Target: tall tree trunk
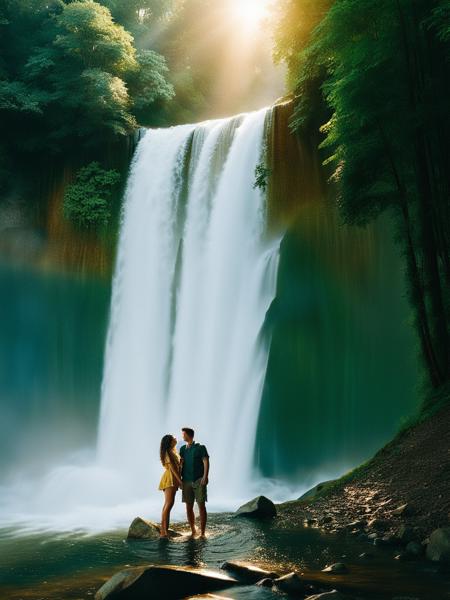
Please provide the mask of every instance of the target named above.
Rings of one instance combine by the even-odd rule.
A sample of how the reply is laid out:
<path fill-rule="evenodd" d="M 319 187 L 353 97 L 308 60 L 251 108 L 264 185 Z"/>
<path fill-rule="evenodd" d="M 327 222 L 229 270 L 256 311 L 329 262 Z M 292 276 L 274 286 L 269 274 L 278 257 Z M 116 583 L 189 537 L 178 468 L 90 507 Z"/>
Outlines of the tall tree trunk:
<path fill-rule="evenodd" d="M 438 375 L 434 385 L 440 385 L 449 378 L 449 334 L 440 276 L 438 260 L 438 248 L 436 242 L 436 223 L 435 206 L 437 205 L 432 178 L 430 172 L 430 161 L 427 153 L 428 141 L 419 113 L 423 83 L 426 71 L 421 62 L 421 58 L 414 50 L 415 46 L 421 48 L 419 25 L 416 18 L 413 24 L 415 44 L 409 42 L 408 27 L 402 8 L 400 0 L 396 2 L 398 12 L 405 58 L 406 70 L 406 81 L 412 113 L 416 121 L 415 129 L 413 133 L 414 145 L 414 166 L 416 175 L 418 198 L 418 218 L 420 229 L 420 237 L 424 261 L 423 265 L 426 282 L 424 288 L 425 295 L 429 295 L 432 320 L 432 324 L 430 328 L 438 370 Z M 424 302 L 426 311 L 428 305 Z"/>
<path fill-rule="evenodd" d="M 402 181 L 393 155 L 391 146 L 381 123 L 377 121 L 378 128 L 398 192 L 400 208 L 405 234 L 407 265 L 407 278 L 409 282 L 411 291 L 411 301 L 416 314 L 416 322 L 422 353 L 432 386 L 437 388 L 442 382 L 442 375 L 433 345 L 425 302 L 425 293 L 421 278 L 413 240 L 412 225 L 409 212 L 408 203 L 405 187 Z"/>

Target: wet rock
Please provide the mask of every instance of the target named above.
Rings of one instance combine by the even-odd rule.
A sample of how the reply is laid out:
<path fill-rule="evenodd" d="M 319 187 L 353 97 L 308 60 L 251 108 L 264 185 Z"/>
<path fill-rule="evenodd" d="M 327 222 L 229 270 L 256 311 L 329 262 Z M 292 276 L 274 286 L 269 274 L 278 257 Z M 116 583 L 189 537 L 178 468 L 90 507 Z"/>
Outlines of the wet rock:
<path fill-rule="evenodd" d="M 405 552 L 411 556 L 413 556 L 417 557 L 421 555 L 422 555 L 424 549 L 422 545 L 418 542 L 414 541 L 411 541 L 406 545 Z"/>
<path fill-rule="evenodd" d="M 392 510 L 392 514 L 398 516 L 405 516 L 410 513 L 410 509 L 408 504 L 406 503 L 405 503 Z"/>
<path fill-rule="evenodd" d="M 412 527 L 406 525 L 402 525 L 399 529 L 398 534 L 397 534 L 399 539 L 401 543 L 407 544 L 411 541 L 415 541 L 417 537 L 416 533 Z"/>
<path fill-rule="evenodd" d="M 384 519 L 378 518 L 372 518 L 372 519 L 368 521 L 367 526 L 369 529 L 374 529 L 378 531 L 380 531 L 386 529 L 389 525 L 388 521 Z"/>
<path fill-rule="evenodd" d="M 321 570 L 323 571 L 321 572 L 330 573 L 345 573 L 349 572 L 347 567 L 344 563 L 338 562 L 330 565 Z"/>
<path fill-rule="evenodd" d="M 180 567 L 156 566 L 148 566 L 122 570 L 109 579 L 96 593 L 95 600 L 152 600 L 161 600 L 161 590 L 164 590 L 164 600 L 176 600 L 191 595 L 217 591 L 231 587 L 238 584 L 237 580 L 223 573 L 198 569 L 192 569 Z"/>
<path fill-rule="evenodd" d="M 277 511 L 273 502 L 264 496 L 259 496 L 241 506 L 235 513 L 234 516 L 237 517 L 260 518 L 272 518 L 277 515 Z"/>
<path fill-rule="evenodd" d="M 322 593 L 306 597 L 305 600 L 349 600 L 351 599 L 347 596 L 346 596 L 334 589 L 334 590 L 329 591 Z"/>
<path fill-rule="evenodd" d="M 368 540 L 373 541 L 378 538 L 378 534 L 374 532 L 371 533 L 367 535 L 367 537 Z"/>
<path fill-rule="evenodd" d="M 292 572 L 282 577 L 278 578 L 274 581 L 274 590 L 286 593 L 289 595 L 296 595 L 301 594 L 303 595 L 310 590 L 308 590 L 308 584 L 299 577 L 296 573 Z"/>
<path fill-rule="evenodd" d="M 264 578 L 257 582 L 256 581 L 256 586 L 261 587 L 263 587 L 272 588 L 274 584 L 274 580 L 271 578 Z"/>
<path fill-rule="evenodd" d="M 394 546 L 399 544 L 399 539 L 396 535 L 392 534 L 389 534 L 385 535 L 380 538 L 375 538 L 374 541 L 374 545 L 381 546 Z"/>
<path fill-rule="evenodd" d="M 150 521 L 145 520 L 140 517 L 136 517 L 131 524 L 128 531 L 127 539 L 158 539 L 160 535 L 160 528 L 157 524 Z M 182 535 L 169 528 L 169 537 L 179 537 Z"/>
<path fill-rule="evenodd" d="M 238 561 L 226 561 L 221 565 L 221 569 L 224 570 L 240 582 L 249 584 L 253 584 L 265 579 L 269 579 L 273 580 L 279 577 L 278 573 L 273 572 L 262 569 L 254 565 Z"/>
<path fill-rule="evenodd" d="M 323 526 L 324 525 L 329 525 L 331 524 L 333 520 L 331 516 L 329 515 L 327 515 L 319 519 L 319 525 Z"/>
<path fill-rule="evenodd" d="M 345 528 L 348 530 L 360 530 L 364 528 L 366 523 L 362 520 L 356 520 L 352 522 L 348 524 L 347 524 Z"/>
<path fill-rule="evenodd" d="M 427 558 L 433 561 L 446 563 L 450 563 L 450 527 L 435 529 L 430 535 L 429 542 L 426 548 L 426 554 Z"/>
<path fill-rule="evenodd" d="M 310 501 L 316 498 L 319 493 L 324 491 L 324 489 L 337 480 L 328 480 L 318 484 L 306 492 L 297 499 L 300 501 Z"/>

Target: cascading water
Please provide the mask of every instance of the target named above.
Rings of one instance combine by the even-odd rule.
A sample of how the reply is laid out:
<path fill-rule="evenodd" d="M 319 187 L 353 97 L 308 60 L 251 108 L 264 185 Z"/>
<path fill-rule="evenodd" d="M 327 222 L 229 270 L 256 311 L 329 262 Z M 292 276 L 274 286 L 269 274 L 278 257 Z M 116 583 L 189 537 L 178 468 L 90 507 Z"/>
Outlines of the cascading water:
<path fill-rule="evenodd" d="M 258 112 L 223 120 L 147 132 L 138 148 L 127 192 L 113 291 L 110 327 L 106 352 L 98 446 L 98 460 L 101 465 L 115 468 L 142 485 L 141 493 L 148 489 L 150 479 L 156 481 L 160 468 L 155 460 L 155 470 L 148 471 L 152 456 L 157 458 L 158 439 L 167 431 L 178 435 L 182 425 L 195 427 L 199 438 L 208 446 L 212 459 L 212 477 L 216 494 L 242 492 L 242 483 L 250 480 L 257 419 L 267 360 L 267 347 L 261 335 L 266 313 L 275 295 L 279 240 L 269 242 L 265 234 L 265 195 L 253 186 L 255 169 L 261 158 L 267 109 Z M 183 172 L 187 161 L 190 166 L 187 184 L 187 205 L 183 207 Z"/>
<path fill-rule="evenodd" d="M 0 477 L 0 526 L 22 530 L 36 529 L 105 531 L 125 526 L 137 514 L 158 520 L 162 499 L 157 487 L 161 471 L 157 453 L 161 435 L 171 432 L 178 436 L 181 426 L 192 426 L 211 453 L 210 509 L 231 509 L 259 492 L 278 500 L 295 498 L 312 484 L 334 477 L 367 458 L 394 433 L 399 417 L 413 409 L 416 365 L 406 350 L 413 347 L 402 290 L 399 261 L 388 235 L 374 227 L 362 232 L 341 228 L 330 206 L 305 193 L 305 204 L 288 191 L 289 167 L 279 172 L 282 161 L 297 169 L 297 159 L 285 155 L 287 127 L 280 127 L 276 108 L 220 120 L 146 132 L 138 146 L 129 175 L 114 279 L 104 365 L 100 412 L 98 407 L 101 355 L 109 287 L 103 282 L 100 292 L 85 280 L 70 283 L 44 274 L 12 273 L 0 268 L 0 286 L 16 297 L 4 314 L 0 352 L 9 377 L 0 377 L 0 395 L 11 400 L 2 409 L 3 443 L 20 451 L 0 456 L 0 467 L 8 466 L 8 475 Z M 268 142 L 272 188 L 278 175 L 280 189 L 272 207 L 280 212 L 284 199 L 301 210 L 282 240 L 267 233 L 265 195 L 253 187 L 255 168 L 263 159 Z M 29 361 L 33 351 L 43 357 L 32 372 Z M 310 170 L 305 168 L 300 185 L 307 190 Z M 173 516 L 183 517 L 183 506 L 177 501 Z M 92 439 L 99 415 L 97 442 Z M 282 143 L 269 145 L 281 133 Z M 255 462 L 261 475 L 252 477 Z M 264 477 L 275 477 L 274 486 Z"/>
<path fill-rule="evenodd" d="M 107 337 L 96 455 L 52 470 L 40 483 L 31 503 L 16 501 L 27 496 L 24 482 L 7 490 L 2 501 L 14 510 L 0 509 L 0 515 L 7 513 L 10 522 L 34 520 L 34 525 L 62 529 L 84 528 L 100 530 L 127 524 L 136 513 L 157 518 L 162 500 L 157 488 L 161 470 L 158 455 L 160 437 L 169 431 L 178 436 L 182 425 L 195 427 L 198 439 L 207 445 L 211 456 L 211 505 L 218 508 L 231 507 L 251 493 L 253 455 L 260 402 L 268 357 L 268 338 L 263 332 L 265 317 L 275 295 L 280 240 L 267 235 L 265 194 L 253 186 L 255 169 L 263 154 L 267 109 L 256 112 L 207 123 L 147 131 L 138 145 L 127 186 L 112 295 L 109 330 Z"/>

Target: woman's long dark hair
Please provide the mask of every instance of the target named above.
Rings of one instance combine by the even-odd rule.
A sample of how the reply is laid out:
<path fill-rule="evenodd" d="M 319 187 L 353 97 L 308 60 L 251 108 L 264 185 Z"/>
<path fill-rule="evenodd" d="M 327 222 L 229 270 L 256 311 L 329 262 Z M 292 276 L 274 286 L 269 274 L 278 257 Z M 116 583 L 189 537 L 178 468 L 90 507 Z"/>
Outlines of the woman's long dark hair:
<path fill-rule="evenodd" d="M 171 463 L 174 468 L 178 471 L 178 465 L 175 459 L 174 454 L 172 447 L 173 442 L 174 438 L 171 434 L 167 434 L 162 438 L 160 446 L 160 459 L 163 466 L 165 466 L 165 462 L 166 454 L 168 455 Z"/>

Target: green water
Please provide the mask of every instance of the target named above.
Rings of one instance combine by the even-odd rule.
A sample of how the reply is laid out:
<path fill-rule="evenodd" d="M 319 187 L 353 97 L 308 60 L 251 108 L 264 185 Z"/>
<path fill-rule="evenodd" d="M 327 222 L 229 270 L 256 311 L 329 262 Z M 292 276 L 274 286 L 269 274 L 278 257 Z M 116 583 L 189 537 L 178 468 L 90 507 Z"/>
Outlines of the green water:
<path fill-rule="evenodd" d="M 77 275 L 50 274 L 2 264 L 0 268 L 0 293 L 2 300 L 0 315 L 0 474 L 15 471 L 19 465 L 37 469 L 56 458 L 62 453 L 78 449 L 95 441 L 105 335 L 109 303 L 110 285 L 108 281 Z"/>
<path fill-rule="evenodd" d="M 324 580 L 320 570 L 330 563 L 343 560 L 349 567 L 349 574 L 340 577 L 326 576 L 325 583 L 344 586 L 361 599 L 391 600 L 393 596 L 407 596 L 423 600 L 442 600 L 447 599 L 450 580 L 449 575 L 439 574 L 434 566 L 421 561 L 403 562 L 392 560 L 397 549 L 372 547 L 349 538 L 321 534 L 317 529 L 291 527 L 281 519 L 263 524 L 236 520 L 225 514 L 212 515 L 207 540 L 191 540 L 186 536 L 173 541 L 126 541 L 126 531 L 90 537 L 45 535 L 11 538 L 11 531 L 0 531 L 2 558 L 0 569 L 0 597 L 12 600 L 53 600 L 88 599 L 113 574 L 124 567 L 149 564 L 170 564 L 183 566 L 219 568 L 224 560 L 244 560 L 283 573 L 299 569 L 315 579 Z M 242 598 L 260 600 L 274 597 L 270 590 L 249 586 L 225 591 L 222 596 L 238 600 Z M 368 549 L 374 556 L 370 559 L 363 559 L 358 556 Z"/>
<path fill-rule="evenodd" d="M 366 459 L 395 433 L 402 419 L 412 412 L 416 404 L 417 368 L 415 339 L 409 321 L 409 308 L 404 295 L 404 285 L 399 254 L 392 241 L 392 234 L 386 221 L 364 230 L 340 227 L 336 216 L 329 206 L 305 211 L 284 238 L 281 249 L 277 298 L 272 307 L 268 319 L 273 331 L 273 337 L 259 423 L 256 456 L 264 475 L 310 481 L 340 473 Z"/>

